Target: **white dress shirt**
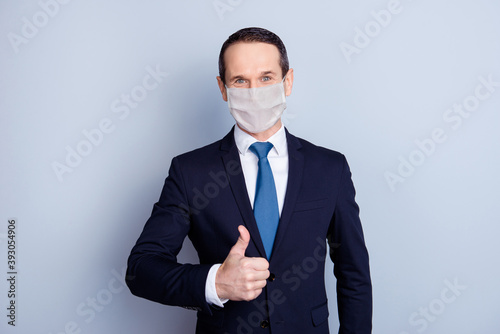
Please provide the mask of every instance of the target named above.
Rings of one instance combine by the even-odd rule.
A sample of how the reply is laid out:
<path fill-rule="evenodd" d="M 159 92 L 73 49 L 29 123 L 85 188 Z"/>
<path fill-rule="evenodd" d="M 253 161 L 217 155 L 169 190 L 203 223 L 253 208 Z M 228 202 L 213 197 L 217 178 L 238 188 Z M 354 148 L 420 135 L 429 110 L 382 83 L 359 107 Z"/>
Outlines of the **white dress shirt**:
<path fill-rule="evenodd" d="M 288 176 L 288 166 L 289 162 L 286 135 L 283 124 L 280 129 L 266 141 L 273 143 L 273 147 L 268 154 L 268 158 L 273 174 L 277 195 L 280 217 L 282 210 L 286 191 Z M 250 202 L 253 209 L 256 186 L 258 168 L 258 157 L 248 148 L 254 143 L 258 141 L 255 138 L 245 132 L 235 125 L 234 130 L 234 137 L 236 145 L 238 149 L 243 173 Z M 216 264 L 211 267 L 207 279 L 205 293 L 206 299 L 208 303 L 222 307 L 227 300 L 222 300 L 217 296 L 215 284 L 215 279 L 216 273 L 221 264 Z"/>

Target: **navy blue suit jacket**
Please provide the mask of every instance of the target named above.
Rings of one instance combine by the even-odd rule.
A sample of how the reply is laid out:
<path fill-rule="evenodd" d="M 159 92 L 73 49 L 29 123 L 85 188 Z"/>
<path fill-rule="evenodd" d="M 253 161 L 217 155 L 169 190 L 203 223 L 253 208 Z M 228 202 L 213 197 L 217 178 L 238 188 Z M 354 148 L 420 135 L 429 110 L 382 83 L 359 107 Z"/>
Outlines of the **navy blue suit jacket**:
<path fill-rule="evenodd" d="M 181 306 L 198 310 L 197 333 L 248 333 L 299 334 L 328 333 L 328 309 L 324 278 L 327 239 L 331 248 L 330 256 L 334 264 L 334 273 L 337 279 L 337 297 L 340 325 L 339 333 L 371 334 L 372 296 L 369 263 L 349 168 L 344 156 L 337 152 L 316 146 L 286 132 L 289 157 L 289 173 L 285 199 L 272 254 L 269 260 L 271 275 L 261 295 L 255 300 L 248 302 L 227 301 L 223 309 L 209 305 L 205 298 L 205 285 L 208 272 L 213 264 L 223 262 L 239 236 L 238 225 L 245 225 L 252 237 L 245 255 L 251 257 L 266 257 L 248 196 L 237 149 L 232 131 L 221 140 L 174 158 L 159 200 L 154 206 L 152 213 L 129 257 L 126 281 L 133 294 L 164 304 Z M 176 257 L 187 235 L 198 253 L 200 264 L 179 264 Z"/>

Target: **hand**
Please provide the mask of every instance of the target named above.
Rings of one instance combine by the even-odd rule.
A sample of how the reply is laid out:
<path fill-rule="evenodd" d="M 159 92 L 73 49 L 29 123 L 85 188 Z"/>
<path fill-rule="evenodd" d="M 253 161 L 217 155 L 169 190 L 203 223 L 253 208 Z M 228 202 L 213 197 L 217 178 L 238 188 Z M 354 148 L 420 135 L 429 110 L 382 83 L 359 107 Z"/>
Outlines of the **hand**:
<path fill-rule="evenodd" d="M 266 285 L 266 281 L 270 274 L 268 261 L 263 258 L 256 258 L 245 257 L 245 252 L 250 240 L 250 235 L 248 231 L 244 226 L 240 225 L 238 228 L 240 235 L 237 241 L 230 251 L 224 262 L 219 268 L 216 274 L 215 282 L 217 294 L 221 299 L 227 299 L 235 301 L 249 301 L 258 297 Z"/>

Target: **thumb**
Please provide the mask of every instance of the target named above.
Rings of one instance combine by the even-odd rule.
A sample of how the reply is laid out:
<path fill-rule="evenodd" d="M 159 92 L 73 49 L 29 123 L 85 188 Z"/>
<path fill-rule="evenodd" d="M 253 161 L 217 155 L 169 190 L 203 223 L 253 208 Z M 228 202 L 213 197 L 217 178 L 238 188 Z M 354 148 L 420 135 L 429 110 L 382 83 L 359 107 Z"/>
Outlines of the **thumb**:
<path fill-rule="evenodd" d="M 229 254 L 235 254 L 239 255 L 243 257 L 245 256 L 245 252 L 250 240 L 250 235 L 247 229 L 242 225 L 241 225 L 237 227 L 240 234 L 238 239 L 237 241 L 231 249 Z"/>

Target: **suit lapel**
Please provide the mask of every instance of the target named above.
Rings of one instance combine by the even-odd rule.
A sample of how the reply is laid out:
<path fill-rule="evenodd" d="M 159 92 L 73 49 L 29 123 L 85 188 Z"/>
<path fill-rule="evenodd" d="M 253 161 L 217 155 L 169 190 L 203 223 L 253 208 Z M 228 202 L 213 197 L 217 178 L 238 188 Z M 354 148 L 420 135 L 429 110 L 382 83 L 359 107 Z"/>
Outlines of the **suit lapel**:
<path fill-rule="evenodd" d="M 297 138 L 291 134 L 285 129 L 286 131 L 289 160 L 289 169 L 287 185 L 284 203 L 280 220 L 275 240 L 271 257 L 271 261 L 286 232 L 300 189 L 304 164 L 304 155 L 299 151 L 302 146 Z"/>
<path fill-rule="evenodd" d="M 238 150 L 234 140 L 234 129 L 222 139 L 220 148 L 222 152 L 222 158 L 226 172 L 229 177 L 229 181 L 230 187 L 245 225 L 251 235 L 251 239 L 260 255 L 265 258 L 265 250 L 260 235 L 259 231 L 248 196 L 248 191 L 247 191 Z M 234 173 L 236 169 L 238 172 Z"/>

